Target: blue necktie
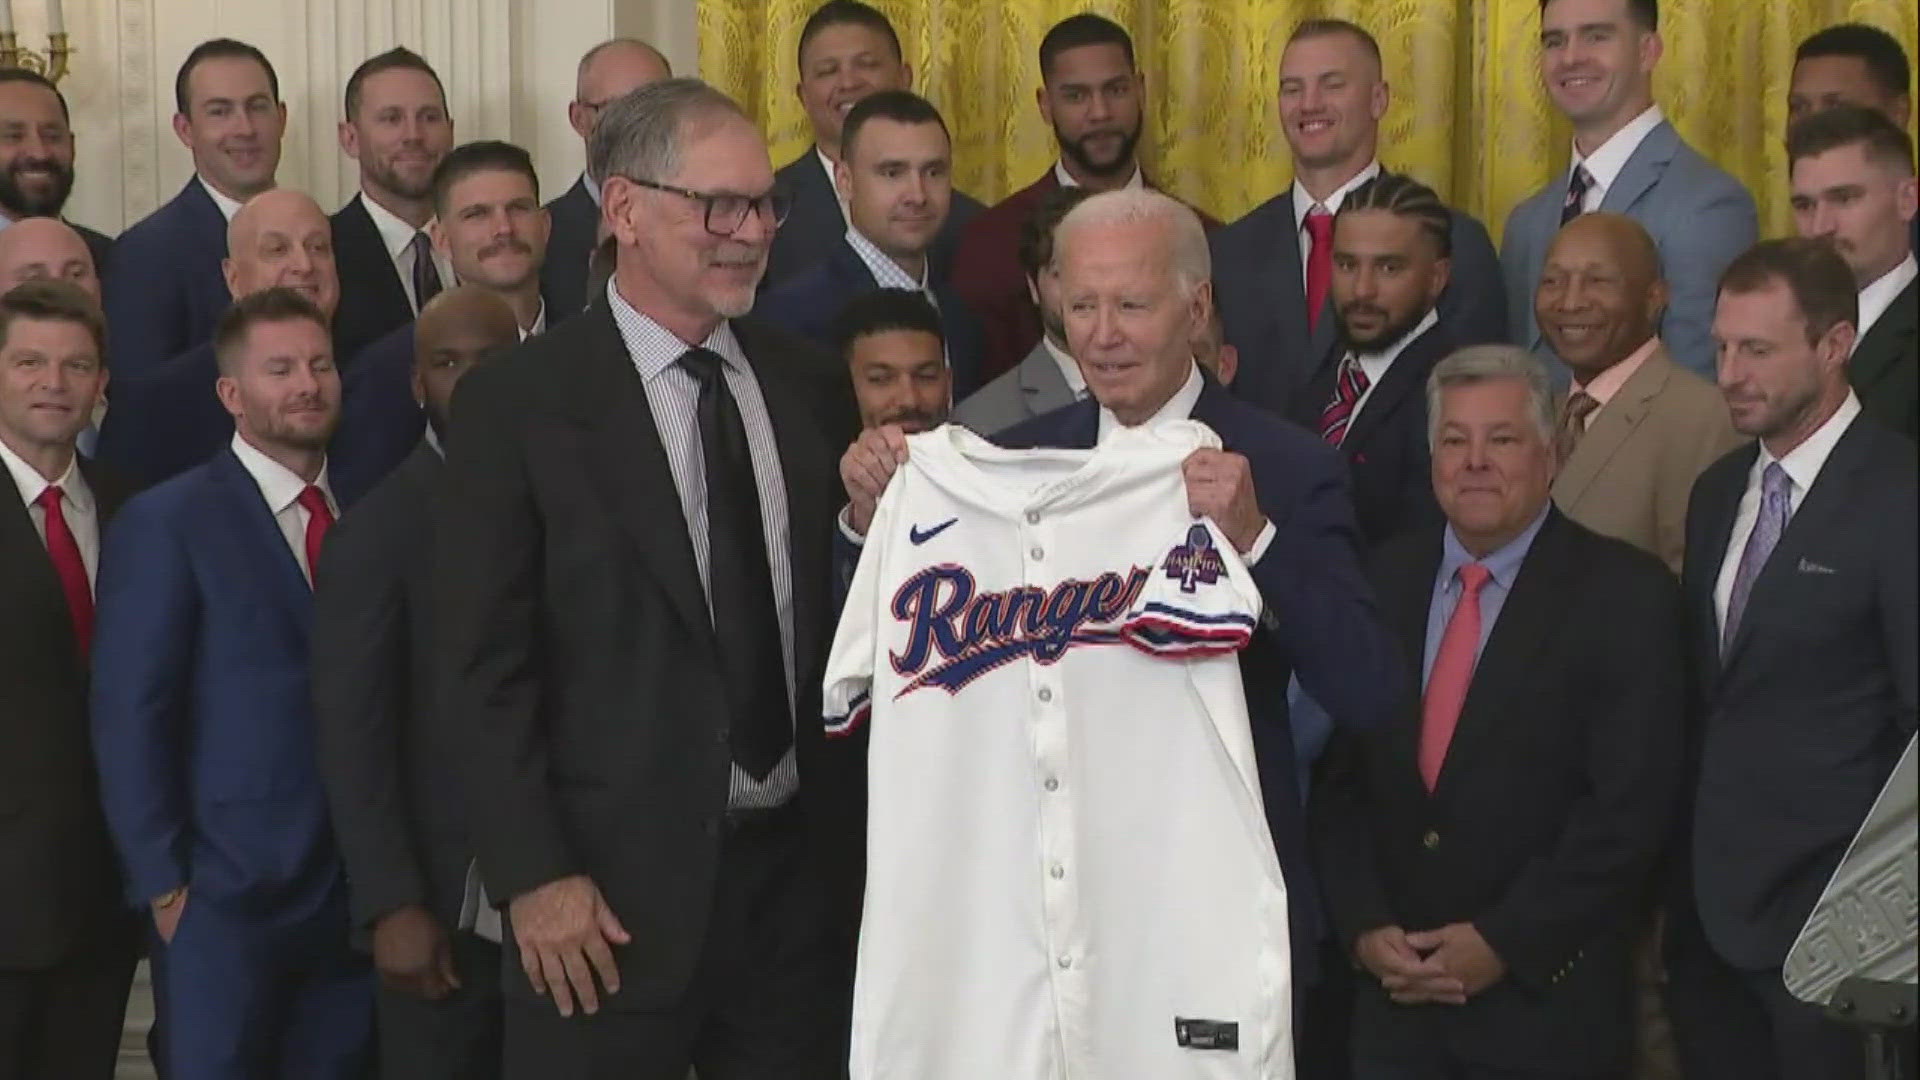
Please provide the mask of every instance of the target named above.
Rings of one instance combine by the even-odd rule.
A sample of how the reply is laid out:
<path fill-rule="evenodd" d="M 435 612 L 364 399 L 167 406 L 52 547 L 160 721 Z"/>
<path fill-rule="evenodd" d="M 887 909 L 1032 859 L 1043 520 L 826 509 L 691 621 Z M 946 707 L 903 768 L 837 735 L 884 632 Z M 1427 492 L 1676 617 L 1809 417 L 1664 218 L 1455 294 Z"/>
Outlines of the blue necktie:
<path fill-rule="evenodd" d="M 1742 552 L 1728 603 L 1722 641 L 1723 654 L 1732 643 L 1755 582 L 1780 539 L 1790 515 L 1791 480 L 1777 461 L 1768 466 L 1763 474 L 1760 509 L 1752 531 Z"/>

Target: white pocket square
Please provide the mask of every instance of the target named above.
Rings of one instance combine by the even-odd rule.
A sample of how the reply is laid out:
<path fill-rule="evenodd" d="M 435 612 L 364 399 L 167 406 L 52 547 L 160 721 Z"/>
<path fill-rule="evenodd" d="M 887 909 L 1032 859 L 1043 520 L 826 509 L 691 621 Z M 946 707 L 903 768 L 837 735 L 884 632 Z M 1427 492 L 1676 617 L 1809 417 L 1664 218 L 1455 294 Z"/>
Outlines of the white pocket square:
<path fill-rule="evenodd" d="M 1833 575 L 1838 572 L 1833 568 L 1804 558 L 1799 559 L 1798 570 L 1801 573 L 1827 575 Z"/>

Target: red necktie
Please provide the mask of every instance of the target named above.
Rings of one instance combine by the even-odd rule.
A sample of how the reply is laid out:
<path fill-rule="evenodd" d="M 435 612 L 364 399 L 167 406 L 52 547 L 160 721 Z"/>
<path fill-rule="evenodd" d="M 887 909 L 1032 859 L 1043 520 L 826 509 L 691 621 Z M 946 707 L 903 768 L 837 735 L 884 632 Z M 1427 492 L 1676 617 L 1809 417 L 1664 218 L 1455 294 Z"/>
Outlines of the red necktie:
<path fill-rule="evenodd" d="M 1315 331 L 1327 298 L 1331 275 L 1331 239 L 1334 220 L 1332 215 L 1317 207 L 1306 216 L 1305 225 L 1310 241 L 1306 271 L 1306 301 L 1310 334 Z"/>
<path fill-rule="evenodd" d="M 94 604 L 90 583 L 79 547 L 64 517 L 62 502 L 64 493 L 60 485 L 48 485 L 36 500 L 43 510 L 45 539 L 49 555 L 67 601 L 78 651 L 83 657 L 88 655 L 94 620 Z"/>
<path fill-rule="evenodd" d="M 325 535 L 334 522 L 334 517 L 323 492 L 315 486 L 309 485 L 300 494 L 297 499 L 298 504 L 307 510 L 309 515 L 305 531 L 305 547 L 310 584 L 317 575 L 318 560 Z"/>
<path fill-rule="evenodd" d="M 1370 384 L 1370 380 L 1354 355 L 1350 352 L 1343 357 L 1337 376 L 1333 395 L 1323 411 L 1319 424 L 1319 433 L 1326 442 L 1335 447 L 1341 446 L 1347 433 L 1354 409 Z"/>
<path fill-rule="evenodd" d="M 1481 636 L 1480 593 L 1491 573 L 1480 563 L 1466 563 L 1457 572 L 1464 590 L 1445 628 L 1425 689 L 1418 757 L 1419 769 L 1429 793 L 1434 789 L 1458 722 L 1475 665 Z"/>

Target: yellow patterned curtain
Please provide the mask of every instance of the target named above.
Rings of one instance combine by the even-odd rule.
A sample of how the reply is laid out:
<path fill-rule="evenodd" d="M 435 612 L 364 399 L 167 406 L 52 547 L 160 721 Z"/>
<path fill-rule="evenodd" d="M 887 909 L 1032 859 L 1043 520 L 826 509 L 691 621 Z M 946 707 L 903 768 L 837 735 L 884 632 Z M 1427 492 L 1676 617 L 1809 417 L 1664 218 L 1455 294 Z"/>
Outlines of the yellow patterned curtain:
<path fill-rule="evenodd" d="M 1049 26 L 1074 12 L 1096 10 L 1130 29 L 1150 99 L 1141 152 L 1158 183 L 1227 221 L 1237 217 L 1290 182 L 1290 168 L 1276 113 L 1278 52 L 1292 26 L 1306 17 L 1342 17 L 1366 27 L 1381 41 L 1393 94 L 1381 137 L 1385 163 L 1418 176 L 1500 234 L 1508 209 L 1564 167 L 1571 133 L 1546 100 L 1537 75 L 1538 0 L 1523 0 L 870 0 L 895 22 L 919 90 L 941 108 L 954 134 L 957 182 L 987 203 L 1031 182 L 1055 158 L 1055 145 L 1034 104 L 1038 43 Z M 1764 233 L 1789 231 L 1782 135 L 1793 46 L 1807 34 L 1830 23 L 1860 20 L 1889 30 L 1913 56 L 1918 28 L 1914 0 L 1662 0 L 1660 25 L 1667 50 L 1656 78 L 1657 98 L 1686 139 L 1748 184 L 1759 205 Z M 701 75 L 735 97 L 765 126 L 777 166 L 796 156 L 811 140 L 795 91 L 799 29 L 820 0 L 699 0 Z"/>

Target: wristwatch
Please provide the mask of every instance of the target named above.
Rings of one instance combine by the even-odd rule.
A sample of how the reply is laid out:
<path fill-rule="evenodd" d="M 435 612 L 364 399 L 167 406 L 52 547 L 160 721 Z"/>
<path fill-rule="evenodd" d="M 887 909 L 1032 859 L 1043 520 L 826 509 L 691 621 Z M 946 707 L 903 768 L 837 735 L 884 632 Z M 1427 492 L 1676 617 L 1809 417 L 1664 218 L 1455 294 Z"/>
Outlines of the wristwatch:
<path fill-rule="evenodd" d="M 182 886 L 170 890 L 153 899 L 150 903 L 155 910 L 164 910 L 173 906 L 181 900 L 187 889 Z"/>

